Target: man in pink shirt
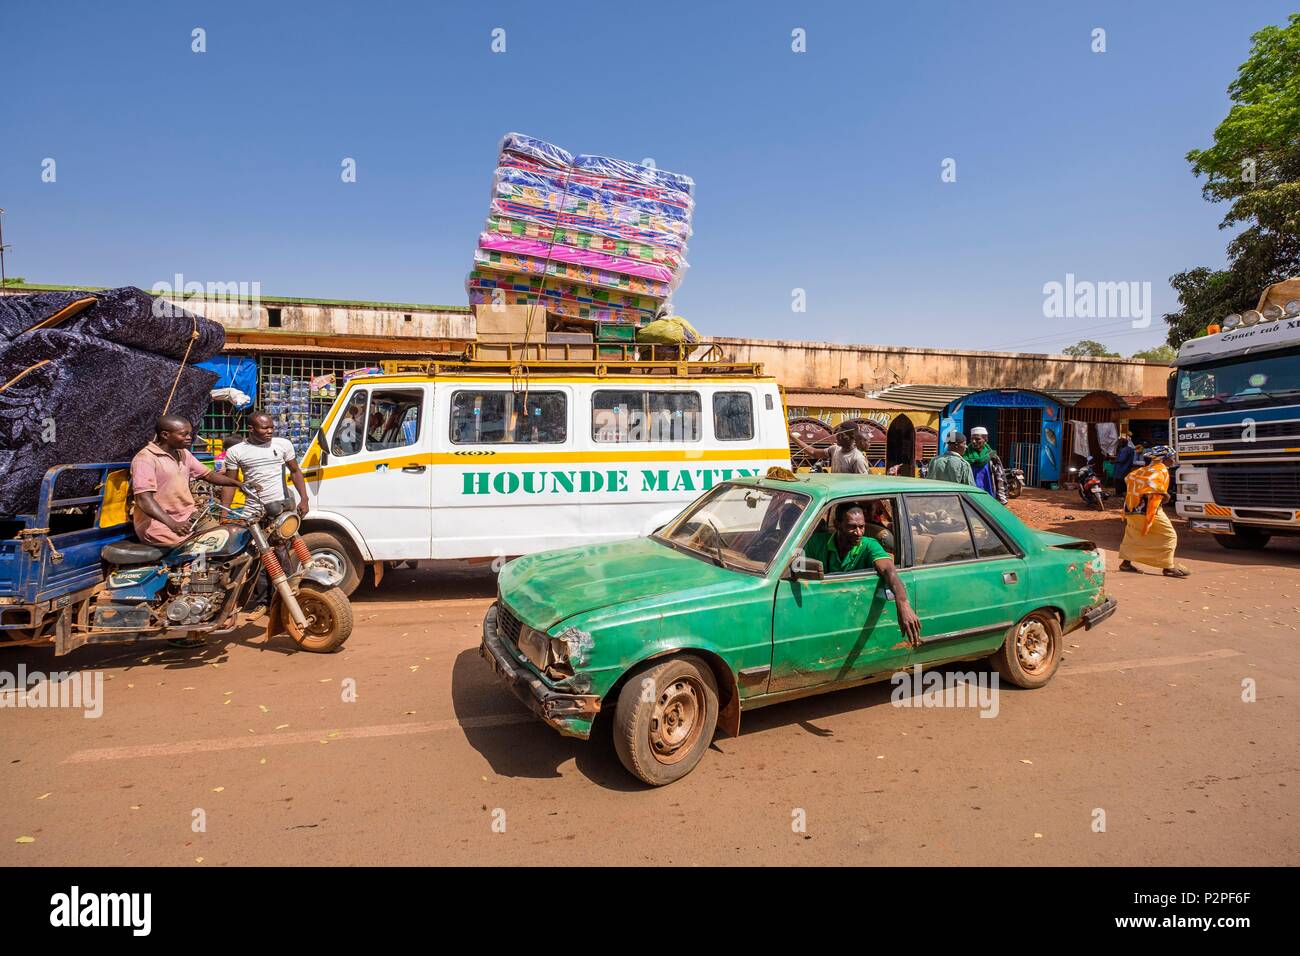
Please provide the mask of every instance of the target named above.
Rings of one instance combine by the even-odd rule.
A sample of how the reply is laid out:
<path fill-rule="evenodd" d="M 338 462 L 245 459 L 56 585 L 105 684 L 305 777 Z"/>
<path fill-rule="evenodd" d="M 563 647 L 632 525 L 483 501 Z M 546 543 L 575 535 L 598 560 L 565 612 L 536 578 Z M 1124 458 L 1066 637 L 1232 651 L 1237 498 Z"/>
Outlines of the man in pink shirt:
<path fill-rule="evenodd" d="M 199 462 L 188 450 L 192 440 L 192 425 L 179 416 L 165 415 L 158 419 L 156 438 L 135 455 L 131 463 L 131 482 L 135 504 L 133 521 L 137 536 L 142 542 L 164 547 L 178 544 L 190 534 L 189 524 L 196 508 L 189 486 L 191 478 L 199 478 L 214 484 L 247 489 L 233 477 L 218 473 Z"/>

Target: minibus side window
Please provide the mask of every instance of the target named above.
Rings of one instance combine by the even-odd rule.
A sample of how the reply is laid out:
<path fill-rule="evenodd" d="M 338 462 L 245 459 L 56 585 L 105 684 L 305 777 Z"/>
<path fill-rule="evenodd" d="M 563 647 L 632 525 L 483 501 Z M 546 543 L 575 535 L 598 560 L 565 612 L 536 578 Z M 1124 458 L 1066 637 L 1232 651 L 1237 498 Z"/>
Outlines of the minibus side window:
<path fill-rule="evenodd" d="M 701 429 L 701 400 L 698 392 L 643 391 L 639 390 L 599 390 L 592 394 L 592 436 L 595 441 L 605 443 L 699 441 Z"/>
<path fill-rule="evenodd" d="M 450 439 L 455 444 L 548 444 L 563 443 L 567 437 L 567 396 L 562 392 L 528 392 L 525 404 L 524 394 L 511 391 L 467 390 L 453 392 L 450 419 Z"/>
<path fill-rule="evenodd" d="M 718 392 L 713 395 L 714 435 L 719 441 L 732 441 L 749 440 L 754 437 L 754 422 L 752 396 L 747 392 Z"/>
<path fill-rule="evenodd" d="M 335 428 L 330 448 L 331 456 L 344 457 L 355 454 L 361 450 L 365 434 L 366 413 L 368 396 L 368 389 L 359 389 L 354 391 L 343 413 L 341 420 Z"/>
<path fill-rule="evenodd" d="M 375 389 L 373 393 L 370 411 L 367 422 L 365 447 L 367 451 L 386 450 L 404 447 L 415 444 L 419 436 L 420 416 L 423 394 L 421 389 L 401 390 Z"/>

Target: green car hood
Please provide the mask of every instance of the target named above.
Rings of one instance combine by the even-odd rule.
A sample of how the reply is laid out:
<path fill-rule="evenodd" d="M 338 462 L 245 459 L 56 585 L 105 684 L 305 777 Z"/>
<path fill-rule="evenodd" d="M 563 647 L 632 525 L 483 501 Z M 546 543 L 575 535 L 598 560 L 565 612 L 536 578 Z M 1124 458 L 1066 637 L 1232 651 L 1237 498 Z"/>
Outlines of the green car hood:
<path fill-rule="evenodd" d="M 749 576 L 720 567 L 703 558 L 692 557 L 646 537 L 526 555 L 505 565 L 499 577 L 499 594 L 523 623 L 543 631 L 574 615 L 614 605 L 716 584 L 747 581 Z"/>

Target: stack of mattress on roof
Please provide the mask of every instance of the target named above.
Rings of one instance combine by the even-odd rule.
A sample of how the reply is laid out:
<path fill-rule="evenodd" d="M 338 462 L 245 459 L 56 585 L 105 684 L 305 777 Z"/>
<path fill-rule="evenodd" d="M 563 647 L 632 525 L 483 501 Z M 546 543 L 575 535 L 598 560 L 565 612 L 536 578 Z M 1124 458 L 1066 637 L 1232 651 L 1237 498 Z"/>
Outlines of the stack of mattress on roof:
<path fill-rule="evenodd" d="M 206 409 L 216 374 L 192 366 L 216 355 L 224 345 L 223 327 L 130 286 L 103 292 L 62 292 L 0 297 L 0 515 L 30 514 L 35 510 L 41 481 L 48 469 L 57 465 L 128 460 L 154 436 L 154 425 L 175 385 L 170 411 L 197 424 Z M 93 489 L 59 484 L 59 497 L 91 494 Z"/>
<path fill-rule="evenodd" d="M 687 267 L 685 252 L 691 229 L 693 180 L 686 176 L 608 157 L 572 154 L 550 143 L 512 132 L 502 142 L 494 176 L 489 216 L 479 239 L 466 289 L 473 305 L 538 305 L 551 314 L 553 326 L 593 329 L 603 323 L 639 327 L 649 323 L 679 283 Z"/>

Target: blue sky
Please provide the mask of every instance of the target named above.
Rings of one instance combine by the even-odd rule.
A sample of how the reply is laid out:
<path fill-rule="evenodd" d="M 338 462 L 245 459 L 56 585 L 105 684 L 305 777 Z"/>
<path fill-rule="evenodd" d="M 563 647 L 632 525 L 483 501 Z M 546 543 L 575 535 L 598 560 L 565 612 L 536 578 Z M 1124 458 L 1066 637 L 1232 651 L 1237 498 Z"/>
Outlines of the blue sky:
<path fill-rule="evenodd" d="M 1224 210 L 1203 201 L 1183 155 L 1205 144 L 1227 109 L 1226 89 L 1259 27 L 1283 23 L 1292 5 L 1284 2 L 888 3 L 657 2 L 640 6 L 602 3 L 65 3 L 7 2 L 0 39 L 5 120 L 0 126 L 0 189 L 10 272 L 35 281 L 148 286 L 179 273 L 197 282 L 257 281 L 269 294 L 464 304 L 463 282 L 486 208 L 497 142 L 506 131 L 521 130 L 572 150 L 653 161 L 697 180 L 695 230 L 676 306 L 705 333 L 938 347 L 1053 351 L 1082 337 L 1097 338 L 1125 354 L 1163 341 L 1161 314 L 1176 305 L 1167 277 L 1193 265 L 1222 265 L 1228 235 L 1217 228 Z M 1154 319 L 1144 331 L 1125 319 L 1045 318 L 1043 285 L 1076 280 L 1152 283 Z M 343 158 L 356 159 L 357 182 L 340 181 Z M 207 53 L 191 52 L 193 28 L 206 30 Z M 505 29 L 506 52 L 491 52 L 492 29 Z M 791 51 L 793 29 L 805 29 L 807 53 Z M 1092 30 L 1106 30 L 1106 52 L 1092 53 Z M 956 182 L 940 181 L 944 159 L 956 160 Z M 791 311 L 794 289 L 805 289 L 807 312 Z M 56 160 L 56 182 L 40 179 L 44 159 Z"/>

